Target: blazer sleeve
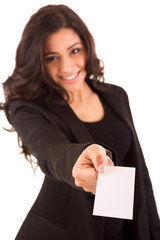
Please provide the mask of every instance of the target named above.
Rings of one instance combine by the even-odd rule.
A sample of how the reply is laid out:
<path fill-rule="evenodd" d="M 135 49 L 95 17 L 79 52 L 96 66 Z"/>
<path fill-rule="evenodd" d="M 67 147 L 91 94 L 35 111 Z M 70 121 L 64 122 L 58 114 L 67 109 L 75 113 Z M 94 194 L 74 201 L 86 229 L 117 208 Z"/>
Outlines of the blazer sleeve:
<path fill-rule="evenodd" d="M 137 144 L 139 148 L 140 162 L 139 167 L 141 168 L 140 171 L 142 179 L 144 192 L 145 196 L 144 197 L 146 201 L 147 207 L 147 211 L 149 226 L 149 230 L 151 238 L 151 239 L 158 240 L 160 239 L 160 222 L 158 213 L 154 196 L 152 185 L 149 174 L 148 169 L 146 165 L 139 141 L 135 129 L 135 135 L 137 139 Z M 126 102 L 127 107 L 130 115 L 131 120 L 134 126 L 133 120 L 129 104 L 127 93 L 123 90 L 122 93 L 124 98 Z"/>
<path fill-rule="evenodd" d="M 28 148 L 30 152 L 38 161 L 40 167 L 44 174 L 50 177 L 67 183 L 77 188 L 74 183 L 74 179 L 72 176 L 72 169 L 78 157 L 81 153 L 90 143 L 83 143 L 85 144 L 75 143 L 71 142 L 67 136 L 61 128 L 58 122 L 58 118 L 52 114 L 52 120 L 51 122 L 45 117 L 40 109 L 36 106 L 24 100 L 14 100 L 10 102 L 9 107 L 11 122 L 22 141 Z"/>

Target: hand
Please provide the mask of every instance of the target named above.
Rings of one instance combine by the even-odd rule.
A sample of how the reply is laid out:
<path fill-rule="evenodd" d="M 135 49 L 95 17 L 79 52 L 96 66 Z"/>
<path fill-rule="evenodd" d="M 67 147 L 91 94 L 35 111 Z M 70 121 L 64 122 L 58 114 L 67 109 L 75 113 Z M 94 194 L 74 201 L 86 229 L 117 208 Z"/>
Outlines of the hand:
<path fill-rule="evenodd" d="M 106 154 L 106 149 L 100 145 L 96 144 L 91 144 L 93 145 L 90 145 L 86 148 L 84 150 L 79 157 L 76 162 L 72 170 L 72 176 L 74 177 L 76 186 L 81 187 L 86 191 L 95 194 L 96 190 L 96 186 L 97 182 L 98 172 L 103 173 L 107 171 L 107 166 L 112 166 L 114 165 L 112 161 Z"/>

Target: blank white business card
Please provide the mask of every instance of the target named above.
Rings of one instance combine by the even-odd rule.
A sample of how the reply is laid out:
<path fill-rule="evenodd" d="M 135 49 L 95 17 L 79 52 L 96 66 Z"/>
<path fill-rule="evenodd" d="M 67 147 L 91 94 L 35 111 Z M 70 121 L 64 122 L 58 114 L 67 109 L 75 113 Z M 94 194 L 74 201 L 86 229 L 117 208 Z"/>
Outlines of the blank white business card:
<path fill-rule="evenodd" d="M 94 206 L 93 211 L 93 215 L 100 216 L 119 218 L 126 219 L 133 219 L 133 212 L 134 196 L 135 174 L 135 168 L 130 167 L 126 167 L 108 166 L 107 168 L 107 172 L 102 174 L 100 172 L 98 175 L 97 185 Z"/>

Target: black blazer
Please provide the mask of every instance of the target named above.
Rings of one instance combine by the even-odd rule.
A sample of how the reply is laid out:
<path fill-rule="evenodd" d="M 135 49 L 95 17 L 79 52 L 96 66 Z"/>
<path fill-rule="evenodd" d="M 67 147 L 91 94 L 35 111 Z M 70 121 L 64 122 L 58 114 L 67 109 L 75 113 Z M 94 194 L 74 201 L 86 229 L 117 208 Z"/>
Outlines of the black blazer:
<path fill-rule="evenodd" d="M 73 239 L 94 240 L 99 240 L 103 239 L 104 226 L 105 218 L 101 217 L 92 216 L 94 196 L 75 186 L 72 174 L 72 169 L 78 157 L 85 147 L 94 142 L 93 139 L 81 121 L 76 116 L 67 103 L 66 105 L 55 104 L 46 106 L 33 100 L 28 100 L 19 99 L 11 101 L 9 107 L 12 123 L 25 145 L 27 145 L 30 151 L 38 160 L 39 165 L 45 175 L 45 179 L 40 192 L 36 200 L 24 222 L 17 236 L 16 240 L 30 240 L 35 239 L 40 240 L 44 239 L 51 240 Z M 136 240 L 160 240 L 160 223 L 153 194 L 152 188 L 148 172 L 134 126 L 130 110 L 127 94 L 122 88 L 109 84 L 100 83 L 99 90 L 95 90 L 121 119 L 126 123 L 132 135 L 132 142 L 127 161 L 126 166 L 132 166 L 136 167 L 136 178 L 134 208 L 134 218 L 129 224 Z M 118 164 L 115 159 L 116 154 L 113 149 L 114 163 Z M 93 89 L 92 83 L 89 83 Z M 109 149 L 111 147 L 105 146 Z"/>

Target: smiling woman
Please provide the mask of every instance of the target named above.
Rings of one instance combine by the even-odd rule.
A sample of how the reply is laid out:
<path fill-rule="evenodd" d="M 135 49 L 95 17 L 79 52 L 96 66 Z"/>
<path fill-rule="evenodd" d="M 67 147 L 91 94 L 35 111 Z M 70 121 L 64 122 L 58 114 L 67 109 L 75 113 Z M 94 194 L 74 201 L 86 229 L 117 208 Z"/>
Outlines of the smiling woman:
<path fill-rule="evenodd" d="M 44 183 L 36 200 L 23 223 L 17 235 L 15 240 L 54 240 L 91 240 L 131 240 L 135 239 L 144 240 L 160 240 L 160 225 L 150 179 L 143 155 L 135 129 L 132 117 L 127 94 L 122 88 L 104 82 L 103 67 L 95 52 L 94 39 L 86 26 L 76 13 L 66 6 L 62 5 L 49 5 L 38 10 L 30 19 L 25 28 L 17 50 L 15 67 L 13 73 L 4 83 L 5 102 L 0 105 L 1 109 L 4 110 L 9 121 L 18 135 L 24 155 L 32 163 L 31 155 L 37 159 L 37 164 L 45 175 Z M 136 178 L 133 221 L 122 219 L 116 219 L 92 215 L 94 199 L 96 188 L 98 173 L 105 173 L 110 165 L 136 167 Z"/>
<path fill-rule="evenodd" d="M 53 33 L 57 32 L 61 29 L 72 29 L 72 34 L 71 38 L 76 36 L 76 41 L 80 42 L 82 47 L 85 49 L 86 55 L 85 69 L 89 78 L 91 75 L 94 82 L 98 81 L 103 78 L 103 66 L 101 66 L 100 61 L 96 56 L 94 40 L 92 36 L 87 27 L 75 12 L 63 5 L 50 5 L 40 9 L 36 14 L 31 17 L 23 32 L 21 40 L 17 49 L 16 60 L 16 65 L 12 75 L 7 81 L 4 86 L 8 91 L 7 100 L 24 97 L 28 99 L 37 98 L 45 100 L 47 102 L 51 102 L 56 100 L 60 102 L 61 100 L 57 93 L 64 96 L 65 95 L 67 100 L 69 100 L 68 92 L 62 87 L 56 83 L 46 71 L 44 64 L 44 56 L 47 61 L 45 65 L 50 65 L 49 63 L 51 59 L 50 56 L 47 59 L 44 52 L 44 45 L 46 48 L 46 41 L 52 38 Z M 72 53 L 81 50 L 76 48 Z M 47 53 L 54 49 L 47 49 Z M 75 42 L 68 46 L 66 47 L 71 47 Z M 11 91 L 12 88 L 15 91 Z M 39 80 L 37 83 L 37 78 Z M 63 39 L 60 41 L 63 42 Z M 53 60 L 53 54 L 52 57 Z M 55 60 L 55 54 L 54 57 Z M 56 57 L 57 60 L 57 54 Z"/>
<path fill-rule="evenodd" d="M 46 38 L 44 45 L 44 54 L 45 66 L 47 71 L 50 76 L 57 84 L 61 86 L 66 90 L 73 93 L 75 91 L 83 91 L 83 86 L 87 84 L 84 80 L 86 77 L 87 73 L 85 69 L 86 63 L 86 51 L 80 38 L 78 34 L 71 29 L 67 28 L 62 28 L 57 32 L 50 35 Z"/>

